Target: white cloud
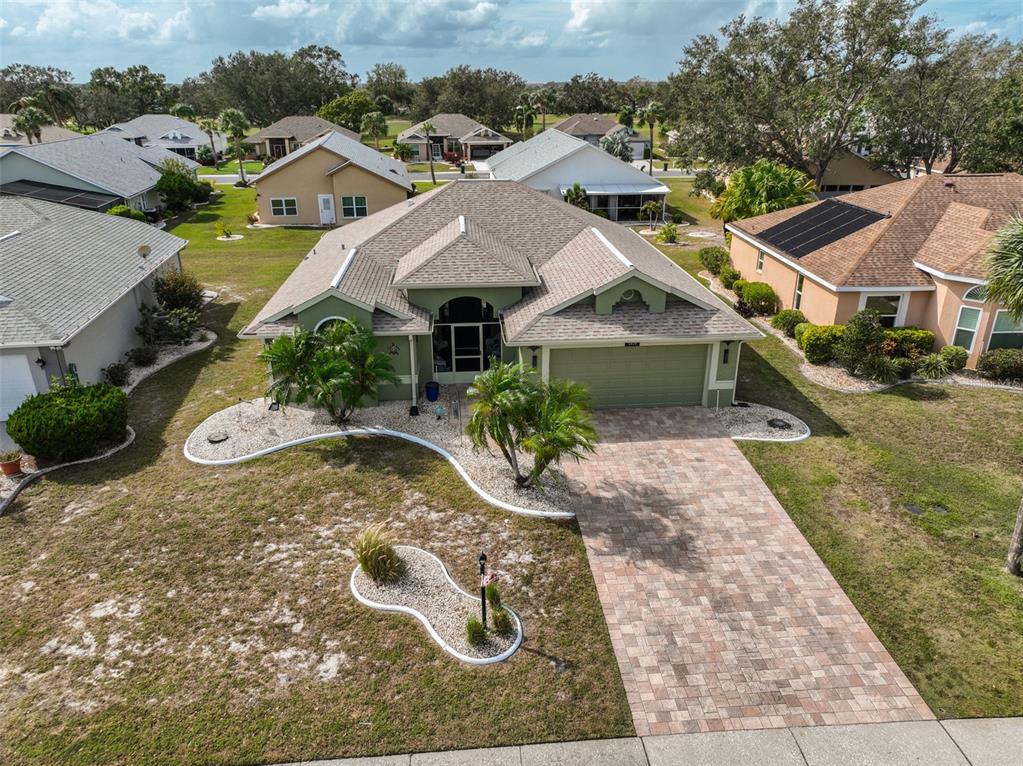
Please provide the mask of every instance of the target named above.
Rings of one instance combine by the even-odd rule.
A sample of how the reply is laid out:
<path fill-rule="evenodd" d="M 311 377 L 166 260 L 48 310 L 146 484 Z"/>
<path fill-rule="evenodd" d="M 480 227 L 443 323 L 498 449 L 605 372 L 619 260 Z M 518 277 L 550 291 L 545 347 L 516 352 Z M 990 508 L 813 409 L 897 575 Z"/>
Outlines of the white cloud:
<path fill-rule="evenodd" d="M 325 4 L 312 2 L 312 0 L 277 0 L 275 5 L 263 5 L 257 6 L 251 15 L 257 19 L 294 19 L 314 17 L 322 14 L 329 9 Z"/>
<path fill-rule="evenodd" d="M 5 29 L 8 25 L 8 23 L 4 18 L 0 17 L 0 30 Z"/>

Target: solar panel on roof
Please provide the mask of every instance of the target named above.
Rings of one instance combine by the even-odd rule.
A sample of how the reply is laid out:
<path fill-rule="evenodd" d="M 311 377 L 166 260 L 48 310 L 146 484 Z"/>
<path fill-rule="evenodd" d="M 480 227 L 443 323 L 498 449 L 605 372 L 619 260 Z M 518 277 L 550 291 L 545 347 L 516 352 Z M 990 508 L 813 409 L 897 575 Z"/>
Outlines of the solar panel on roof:
<path fill-rule="evenodd" d="M 85 209 L 102 211 L 107 209 L 118 202 L 122 198 L 95 192 L 88 192 L 77 189 L 27 180 L 18 180 L 0 185 L 0 194 L 6 194 L 25 197 L 74 206 Z"/>
<path fill-rule="evenodd" d="M 836 199 L 828 199 L 757 235 L 761 239 L 789 255 L 799 258 L 826 246 L 889 216 Z"/>

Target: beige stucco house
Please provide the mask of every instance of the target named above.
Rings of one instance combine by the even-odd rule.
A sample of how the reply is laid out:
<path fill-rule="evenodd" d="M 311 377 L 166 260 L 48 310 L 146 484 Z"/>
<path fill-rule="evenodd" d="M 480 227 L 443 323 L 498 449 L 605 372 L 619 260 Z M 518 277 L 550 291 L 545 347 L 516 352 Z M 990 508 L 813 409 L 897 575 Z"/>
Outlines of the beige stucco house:
<path fill-rule="evenodd" d="M 900 177 L 872 163 L 866 156 L 847 149 L 839 152 L 829 164 L 820 182 L 817 197 L 821 199 L 864 190 L 892 183 L 898 181 Z"/>
<path fill-rule="evenodd" d="M 344 225 L 401 202 L 408 198 L 413 192 L 404 164 L 382 154 L 345 135 L 332 130 L 273 163 L 254 181 L 257 192 L 257 213 L 261 223 L 294 226 L 325 226 Z"/>
<path fill-rule="evenodd" d="M 254 155 L 272 160 L 280 159 L 293 151 L 331 131 L 339 133 L 357 141 L 361 140 L 360 134 L 313 115 L 294 115 L 285 117 L 262 129 L 248 138 L 248 142 L 254 146 Z"/>
<path fill-rule="evenodd" d="M 995 231 L 1023 207 L 1023 176 L 1014 173 L 923 176 L 727 224 L 732 234 L 731 259 L 745 280 L 767 282 L 776 290 L 784 308 L 799 308 L 813 324 L 842 324 L 861 308 L 876 308 L 887 326 L 919 326 L 935 332 L 937 345 L 956 344 L 969 350 L 969 367 L 974 367 L 981 353 L 994 348 L 1023 348 L 1023 325 L 1014 324 L 1003 307 L 986 300 L 983 258 Z"/>
<path fill-rule="evenodd" d="M 412 161 L 441 160 L 446 153 L 457 153 L 466 161 L 485 159 L 499 152 L 513 143 L 511 139 L 465 115 L 454 113 L 441 113 L 410 127 L 398 135 L 397 142 L 410 145 L 412 153 Z M 428 122 L 433 126 L 428 141 L 423 126 Z"/>

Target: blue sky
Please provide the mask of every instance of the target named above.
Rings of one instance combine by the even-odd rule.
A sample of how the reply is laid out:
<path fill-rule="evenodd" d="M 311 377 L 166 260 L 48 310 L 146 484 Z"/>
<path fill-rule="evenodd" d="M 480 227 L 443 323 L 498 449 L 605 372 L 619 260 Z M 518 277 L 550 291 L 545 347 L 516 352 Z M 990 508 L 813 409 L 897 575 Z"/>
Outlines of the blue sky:
<path fill-rule="evenodd" d="M 461 63 L 512 69 L 531 81 L 563 80 L 575 73 L 595 72 L 622 80 L 634 75 L 660 79 L 673 70 L 685 43 L 697 34 L 713 31 L 739 13 L 777 18 L 788 13 L 795 0 L 397 0 L 4 0 L 0 5 L 0 65 L 16 62 L 54 65 L 70 70 L 78 81 L 86 80 L 91 69 L 109 64 L 120 68 L 142 62 L 175 82 L 206 69 L 214 56 L 242 49 L 294 49 L 310 43 L 330 45 L 342 51 L 350 70 L 363 74 L 376 61 L 397 61 L 405 65 L 413 79 L 442 72 Z M 1016 41 L 1023 38 L 1023 0 L 929 0 L 922 11 L 937 16 L 957 32 L 992 32 Z"/>

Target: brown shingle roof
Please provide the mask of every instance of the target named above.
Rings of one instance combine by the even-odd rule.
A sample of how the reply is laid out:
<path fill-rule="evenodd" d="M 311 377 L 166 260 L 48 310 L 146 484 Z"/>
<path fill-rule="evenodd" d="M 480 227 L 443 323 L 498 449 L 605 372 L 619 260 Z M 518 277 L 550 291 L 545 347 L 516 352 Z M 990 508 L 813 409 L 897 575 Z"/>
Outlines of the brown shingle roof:
<path fill-rule="evenodd" d="M 414 135 L 422 135 L 422 126 L 429 121 L 433 126 L 432 136 L 438 137 L 447 136 L 457 139 L 464 139 L 471 133 L 486 126 L 471 118 L 459 113 L 439 113 L 428 119 L 411 126 L 398 135 L 397 140 L 401 142 Z M 492 142 L 497 143 L 511 143 L 511 140 L 494 130 L 486 128 L 494 134 L 489 139 L 467 140 L 466 143 Z"/>
<path fill-rule="evenodd" d="M 298 142 L 305 143 L 314 139 L 329 131 L 333 130 L 357 141 L 361 139 L 360 134 L 314 115 L 291 115 L 283 118 L 262 129 L 247 139 L 251 143 L 256 143 L 271 138 L 292 138 Z"/>
<path fill-rule="evenodd" d="M 942 272 L 980 278 L 985 248 L 993 233 L 1013 215 L 1023 209 L 1023 176 L 1013 173 L 922 176 L 842 196 L 844 201 L 882 213 L 887 217 L 796 259 L 801 267 L 824 281 L 839 287 L 865 287 L 928 286 L 933 283 L 928 274 L 916 267 L 915 262 Z M 729 227 L 753 237 L 809 208 L 823 203 L 818 202 L 731 223 Z"/>
<path fill-rule="evenodd" d="M 621 124 L 600 113 L 579 113 L 570 116 L 554 125 L 553 128 L 559 131 L 576 137 L 595 136 L 604 136 L 620 130 L 628 131 L 629 137 L 638 137 L 636 131 Z"/>

